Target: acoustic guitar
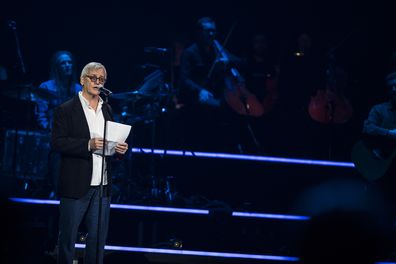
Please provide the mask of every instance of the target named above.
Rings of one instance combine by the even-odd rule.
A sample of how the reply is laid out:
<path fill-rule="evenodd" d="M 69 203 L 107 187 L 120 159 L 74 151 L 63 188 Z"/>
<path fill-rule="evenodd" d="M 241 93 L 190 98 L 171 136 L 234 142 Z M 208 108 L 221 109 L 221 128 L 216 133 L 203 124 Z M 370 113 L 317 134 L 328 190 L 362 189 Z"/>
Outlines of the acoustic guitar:
<path fill-rule="evenodd" d="M 354 145 L 352 149 L 351 157 L 354 164 L 356 168 L 363 177 L 370 181 L 374 181 L 379 179 L 386 174 L 394 159 L 396 155 L 396 150 L 390 151 L 384 151 L 384 149 L 379 147 L 372 147 L 365 141 L 361 140 Z"/>

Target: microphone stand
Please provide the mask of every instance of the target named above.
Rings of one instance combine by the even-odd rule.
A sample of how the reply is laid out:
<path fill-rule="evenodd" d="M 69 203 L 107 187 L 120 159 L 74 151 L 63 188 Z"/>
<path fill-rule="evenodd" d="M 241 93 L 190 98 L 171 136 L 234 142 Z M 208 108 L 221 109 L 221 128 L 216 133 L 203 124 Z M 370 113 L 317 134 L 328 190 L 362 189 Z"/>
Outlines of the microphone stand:
<path fill-rule="evenodd" d="M 7 20 L 7 26 L 12 30 L 14 37 L 18 63 L 17 65 L 19 69 L 17 76 L 23 79 L 23 84 L 26 80 L 26 69 L 22 54 L 19 36 L 17 30 L 17 26 L 15 20 Z M 13 145 L 14 151 L 12 159 L 12 168 L 14 177 L 18 177 L 18 162 L 17 159 L 19 154 L 18 151 L 18 146 L 20 130 L 19 130 L 18 126 L 15 125 L 14 134 L 15 132 Z M 26 174 L 26 170 L 19 171 L 23 174 L 23 191 L 27 191 L 29 184 L 27 180 Z M 17 87 L 17 99 L 21 101 L 22 95 L 22 86 Z M 28 101 L 31 102 L 31 88 L 29 84 L 28 89 L 28 95 L 29 93 Z M 25 117 L 30 118 L 29 108 L 26 109 Z M 28 138 L 29 133 L 29 124 L 25 131 Z"/>
<path fill-rule="evenodd" d="M 106 145 L 106 134 L 107 122 L 104 113 L 104 107 L 102 107 L 102 112 L 104 120 L 103 141 L 102 157 L 101 172 L 101 179 L 99 187 L 99 200 L 98 221 L 97 236 L 97 240 L 96 259 L 96 263 L 100 264 L 99 260 L 100 256 L 100 235 L 102 226 L 101 221 L 102 215 L 103 193 L 104 170 L 106 155 L 105 157 Z M 108 96 L 111 94 L 103 92 L 102 94 L 104 95 L 105 99 L 103 104 L 106 108 L 107 112 Z"/>
<path fill-rule="evenodd" d="M 254 132 L 250 122 L 249 121 L 249 117 L 250 111 L 248 105 L 246 96 L 240 96 L 240 99 L 243 105 L 247 115 L 245 119 L 248 131 L 255 148 L 256 148 L 256 150 L 259 154 L 261 151 L 261 145 Z"/>

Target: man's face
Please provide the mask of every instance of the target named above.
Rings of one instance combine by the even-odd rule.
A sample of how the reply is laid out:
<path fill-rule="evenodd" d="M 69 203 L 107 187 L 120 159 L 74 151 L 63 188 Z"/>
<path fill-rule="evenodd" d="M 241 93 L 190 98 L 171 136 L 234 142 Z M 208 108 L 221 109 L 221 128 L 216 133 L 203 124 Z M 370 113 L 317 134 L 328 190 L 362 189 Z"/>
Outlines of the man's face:
<path fill-rule="evenodd" d="M 203 43 L 204 44 L 208 45 L 212 44 L 213 40 L 215 39 L 216 33 L 216 28 L 215 23 L 207 22 L 201 24 L 201 31 L 200 36 Z"/>
<path fill-rule="evenodd" d="M 96 96 L 100 94 L 99 88 L 103 86 L 106 81 L 106 77 L 105 72 L 103 69 L 99 69 L 95 70 L 91 70 L 88 75 L 81 77 L 80 82 L 83 87 L 83 91 L 87 94 L 92 96 Z"/>
<path fill-rule="evenodd" d="M 256 35 L 253 41 L 253 48 L 255 53 L 261 55 L 265 54 L 267 50 L 268 46 L 266 37 L 263 35 Z"/>
<path fill-rule="evenodd" d="M 312 40 L 310 36 L 308 34 L 304 33 L 298 37 L 298 47 L 300 51 L 306 51 L 310 49 L 312 45 Z"/>
<path fill-rule="evenodd" d="M 73 68 L 72 60 L 69 55 L 65 54 L 62 54 L 58 59 L 58 64 L 61 71 L 65 76 L 69 76 L 72 75 L 72 66 Z"/>
<path fill-rule="evenodd" d="M 393 104 L 396 104 L 396 78 L 394 79 L 388 80 L 387 83 L 388 90 L 389 96 L 390 99 Z"/>

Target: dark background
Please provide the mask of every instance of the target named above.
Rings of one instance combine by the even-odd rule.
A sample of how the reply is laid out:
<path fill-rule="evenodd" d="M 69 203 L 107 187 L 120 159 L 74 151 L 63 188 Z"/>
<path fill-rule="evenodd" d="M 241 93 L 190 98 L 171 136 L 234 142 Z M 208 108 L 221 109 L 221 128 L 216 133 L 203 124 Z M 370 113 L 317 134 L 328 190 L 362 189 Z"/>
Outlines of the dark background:
<path fill-rule="evenodd" d="M 394 25 L 391 2 L 379 1 L 368 3 L 348 1 L 235 1 L 231 3 L 224 1 L 71 1 L 3 1 L 1 11 L 1 61 L 11 70 L 18 65 L 13 34 L 6 26 L 8 19 L 16 22 L 23 58 L 30 80 L 37 84 L 48 78 L 50 56 L 56 51 L 63 49 L 70 50 L 77 58 L 79 69 L 89 61 L 99 61 L 107 66 L 109 73 L 108 86 L 117 91 L 127 91 L 133 89 L 140 80 L 136 68 L 145 61 L 143 47 L 148 46 L 170 47 L 175 39 L 192 39 L 194 25 L 197 19 L 203 16 L 212 16 L 218 25 L 219 40 L 223 40 L 230 27 L 237 22 L 227 48 L 238 55 L 243 56 L 253 32 L 262 31 L 268 33 L 275 52 L 282 53 L 291 46 L 298 33 L 305 31 L 312 35 L 314 45 L 324 50 L 340 45 L 337 51 L 337 57 L 348 69 L 353 81 L 358 82 L 359 95 L 370 93 L 368 101 L 372 103 L 381 94 L 382 80 L 389 67 L 390 56 L 395 48 L 395 38 L 392 31 Z"/>
<path fill-rule="evenodd" d="M 337 160 L 350 160 L 350 148 L 360 135 L 362 123 L 372 105 L 385 99 L 384 77 L 391 70 L 391 55 L 396 49 L 394 5 L 391 1 L 310 1 L 306 0 L 208 1 L 129 1 L 123 0 L 101 1 L 37 1 L 3 0 L 0 5 L 0 64 L 6 67 L 12 80 L 22 83 L 30 83 L 36 86 L 49 78 L 49 62 L 52 54 L 59 50 L 69 50 L 76 56 L 78 73 L 89 61 L 99 61 L 105 65 L 109 74 L 106 86 L 116 93 L 135 90 L 145 75 L 140 66 L 150 60 L 143 48 L 149 46 L 172 48 L 176 39 L 189 43 L 193 40 L 195 23 L 200 17 L 209 16 L 215 20 L 218 28 L 218 39 L 222 42 L 232 25 L 237 23 L 226 47 L 233 53 L 240 56 L 246 55 L 251 38 L 255 32 L 266 32 L 269 37 L 272 51 L 280 57 L 291 50 L 299 33 L 308 32 L 313 40 L 313 44 L 322 55 L 332 48 L 336 48 L 337 61 L 347 70 L 349 78 L 345 93 L 353 105 L 354 116 L 347 124 L 337 127 L 335 148 Z M 299 198 L 317 186 L 326 186 L 326 182 L 336 179 L 358 181 L 360 186 L 361 179 L 353 169 L 247 162 L 243 161 L 187 158 L 158 156 L 152 161 L 148 155 L 137 155 L 116 173 L 114 202 L 153 204 L 158 202 L 149 197 L 152 173 L 150 166 L 154 165 L 154 176 L 158 178 L 162 189 L 168 176 L 175 176 L 175 187 L 181 197 L 171 205 L 180 206 L 214 208 L 265 212 L 306 214 L 305 210 L 297 210 Z M 188 227 L 189 232 L 196 230 L 198 238 L 194 237 L 190 241 L 178 221 L 172 219 L 171 223 L 179 226 L 161 230 L 168 236 L 175 229 L 183 233 L 187 249 L 193 248 L 217 250 L 241 250 L 241 240 L 228 242 L 220 240 L 224 235 L 234 225 L 215 222 L 208 227 L 220 238 L 207 243 L 204 228 Z M 255 252 L 275 253 L 291 255 L 295 252 L 282 250 L 283 240 L 279 237 L 290 230 L 281 226 L 274 231 L 260 223 L 259 239 L 256 230 L 250 230 L 253 243 L 244 246 Z M 11 172 L 7 178 L 2 176 L 2 193 L 18 196 L 28 196 L 48 198 L 47 190 L 42 183 L 42 178 L 16 178 Z M 27 71 L 26 75 L 21 75 L 14 34 L 7 25 L 10 20 L 15 21 L 23 60 Z M 134 146 L 147 146 L 149 140 L 150 127 L 138 123 Z M 329 186 L 329 191 L 311 201 L 326 201 L 343 204 L 343 198 L 337 191 L 337 186 Z M 112 240 L 130 245 L 130 241 L 117 241 L 119 237 L 126 239 L 124 229 L 115 225 L 111 231 Z M 271 154 L 282 156 L 300 156 L 281 150 Z M 51 213 L 46 209 L 40 216 L 46 221 Z M 115 215 L 112 221 L 126 221 L 121 212 L 121 217 Z M 48 230 L 46 225 L 40 229 L 43 233 L 57 234 Z M 23 115 L 26 110 L 18 109 L 16 114 Z M 23 152 L 29 157 L 35 150 Z M 0 146 L 5 149 L 7 138 Z M 289 232 L 283 237 L 292 238 Z M 282 137 L 273 141 L 282 142 Z M 263 240 L 272 246 L 262 244 Z M 251 239 L 244 234 L 247 242 Z"/>
<path fill-rule="evenodd" d="M 249 44 L 254 33 L 263 32 L 268 34 L 273 52 L 280 58 L 294 46 L 296 37 L 302 32 L 308 32 L 312 38 L 313 46 L 320 51 L 321 56 L 331 49 L 335 48 L 337 60 L 347 71 L 349 78 L 345 93 L 354 107 L 354 117 L 336 131 L 336 140 L 334 148 L 338 152 L 334 159 L 349 160 L 350 148 L 360 135 L 362 123 L 372 105 L 385 99 L 384 77 L 391 69 L 391 55 L 396 49 L 393 12 L 391 1 L 378 1 L 374 3 L 347 1 L 237 1 L 230 2 L 220 1 L 115 1 L 2 1 L 0 12 L 0 29 L 1 34 L 0 63 L 6 67 L 11 79 L 36 85 L 48 79 L 49 75 L 49 61 L 52 54 L 59 50 L 69 50 L 76 56 L 78 73 L 84 65 L 91 61 L 100 61 L 107 67 L 109 76 L 106 86 L 115 92 L 123 92 L 135 90 L 142 81 L 145 75 L 141 67 L 145 62 L 150 62 L 150 57 L 144 53 L 144 47 L 151 46 L 173 49 L 175 41 L 184 41 L 187 45 L 192 42 L 194 35 L 194 26 L 198 18 L 209 15 L 216 21 L 218 29 L 218 39 L 222 42 L 230 28 L 235 24 L 235 28 L 226 47 L 233 53 L 243 57 L 248 53 Z M 7 25 L 11 19 L 16 22 L 21 54 L 27 71 L 26 75 L 21 76 L 14 34 Z M 141 134 L 136 133 L 138 137 L 146 139 L 134 141 L 135 145 L 146 146 L 150 141 L 147 136 L 150 128 L 143 126 Z M 271 154 L 282 156 L 299 156 L 299 154 L 279 151 Z M 318 134 L 318 141 L 325 141 L 325 135 Z"/>
<path fill-rule="evenodd" d="M 109 77 L 106 86 L 116 93 L 135 90 L 142 81 L 146 74 L 141 66 L 148 62 L 153 62 L 151 57 L 144 53 L 144 46 L 164 47 L 173 50 L 175 41 L 181 41 L 187 45 L 193 41 L 195 23 L 200 17 L 209 16 L 216 21 L 218 29 L 218 39 L 222 42 L 230 29 L 235 23 L 235 27 L 226 47 L 234 54 L 243 57 L 247 54 L 252 36 L 257 32 L 265 32 L 269 37 L 270 47 L 275 56 L 281 58 L 295 46 L 297 36 L 304 31 L 311 36 L 314 47 L 322 58 L 331 49 L 335 49 L 336 60 L 348 72 L 348 84 L 344 92 L 354 108 L 354 115 L 347 123 L 336 127 L 334 134 L 334 160 L 349 160 L 351 147 L 360 134 L 362 124 L 371 106 L 385 99 L 384 76 L 391 70 L 391 55 L 396 49 L 396 38 L 394 32 L 393 6 L 390 1 L 378 1 L 371 3 L 352 1 L 269 1 L 172 1 L 20 1 L 2 1 L 0 12 L 0 64 L 6 67 L 12 80 L 21 83 L 30 83 L 36 86 L 49 78 L 49 62 L 52 54 L 59 50 L 69 50 L 76 56 L 78 73 L 84 65 L 92 60 L 102 62 L 108 70 Z M 294 152 L 286 148 L 276 148 L 277 144 L 282 144 L 284 133 L 278 133 L 277 129 L 289 129 L 292 134 L 294 127 L 287 127 L 287 121 L 275 128 L 267 141 L 274 141 L 275 151 L 267 153 L 272 155 L 306 157 L 303 153 Z M 179 129 L 181 125 L 177 118 L 170 117 L 171 124 L 166 124 L 169 119 L 161 120 L 158 124 L 159 130 L 157 142 L 167 141 L 169 135 L 178 135 L 177 131 L 169 131 L 167 127 Z M 132 144 L 145 147 L 150 143 L 150 126 L 138 123 L 135 130 L 136 139 Z M 310 145 L 323 145 L 322 152 L 326 152 L 326 138 L 327 128 L 318 126 L 311 119 L 315 139 Z M 21 54 L 27 73 L 21 76 L 15 36 L 8 26 L 10 20 L 16 22 Z M 164 57 L 162 64 L 169 70 L 170 59 Z M 326 155 L 313 156 L 313 158 L 327 158 Z M 20 108 L 20 115 L 24 115 L 26 109 Z M 115 104 L 116 112 L 120 111 Z M 283 64 L 280 68 L 281 76 Z"/>
<path fill-rule="evenodd" d="M 109 76 L 106 86 L 115 92 L 135 91 L 147 73 L 140 67 L 147 62 L 153 62 L 151 57 L 144 53 L 144 46 L 165 47 L 173 51 L 175 41 L 182 41 L 187 45 L 192 42 L 194 35 L 194 25 L 198 18 L 209 15 L 216 21 L 218 29 L 218 39 L 222 42 L 230 28 L 235 25 L 234 30 L 226 47 L 234 54 L 243 57 L 247 54 L 253 34 L 257 32 L 265 32 L 269 37 L 271 49 L 275 56 L 281 58 L 294 47 L 298 33 L 307 32 L 311 36 L 314 48 L 318 51 L 322 61 L 329 49 L 335 49 L 336 60 L 348 72 L 348 84 L 344 92 L 354 108 L 354 117 L 337 132 L 336 141 L 342 146 L 348 146 L 341 151 L 346 152 L 359 135 L 362 123 L 372 105 L 385 99 L 384 76 L 391 70 L 391 55 L 396 49 L 396 42 L 391 1 L 378 1 L 371 3 L 348 1 L 232 1 L 145 1 L 15 1 L 2 1 L 0 12 L 0 64 L 7 68 L 10 78 L 17 82 L 38 85 L 49 78 L 49 62 L 52 54 L 59 50 L 69 50 L 76 56 L 78 73 L 84 65 L 91 61 L 100 61 L 107 67 Z M 7 26 L 10 20 L 16 22 L 21 54 L 27 73 L 22 75 L 13 31 Z M 170 60 L 163 58 L 162 64 L 169 69 Z M 343 153 L 339 159 L 348 159 L 349 154 Z M 286 155 L 289 153 L 274 153 L 278 155 Z M 283 64 L 279 67 L 281 76 Z"/>

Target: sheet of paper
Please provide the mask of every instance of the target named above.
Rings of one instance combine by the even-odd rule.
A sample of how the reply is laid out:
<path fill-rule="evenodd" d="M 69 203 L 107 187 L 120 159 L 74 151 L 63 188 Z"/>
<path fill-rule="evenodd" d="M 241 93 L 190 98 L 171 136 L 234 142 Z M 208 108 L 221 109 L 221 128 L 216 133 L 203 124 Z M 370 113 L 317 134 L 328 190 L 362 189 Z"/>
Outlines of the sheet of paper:
<path fill-rule="evenodd" d="M 119 143 L 124 143 L 129 135 L 132 127 L 129 125 L 127 125 L 111 121 L 107 121 L 106 126 L 106 143 L 105 154 L 106 156 L 110 156 L 115 154 L 115 148 L 118 142 Z M 102 155 L 103 151 L 104 150 L 98 150 L 94 151 L 95 154 Z"/>

